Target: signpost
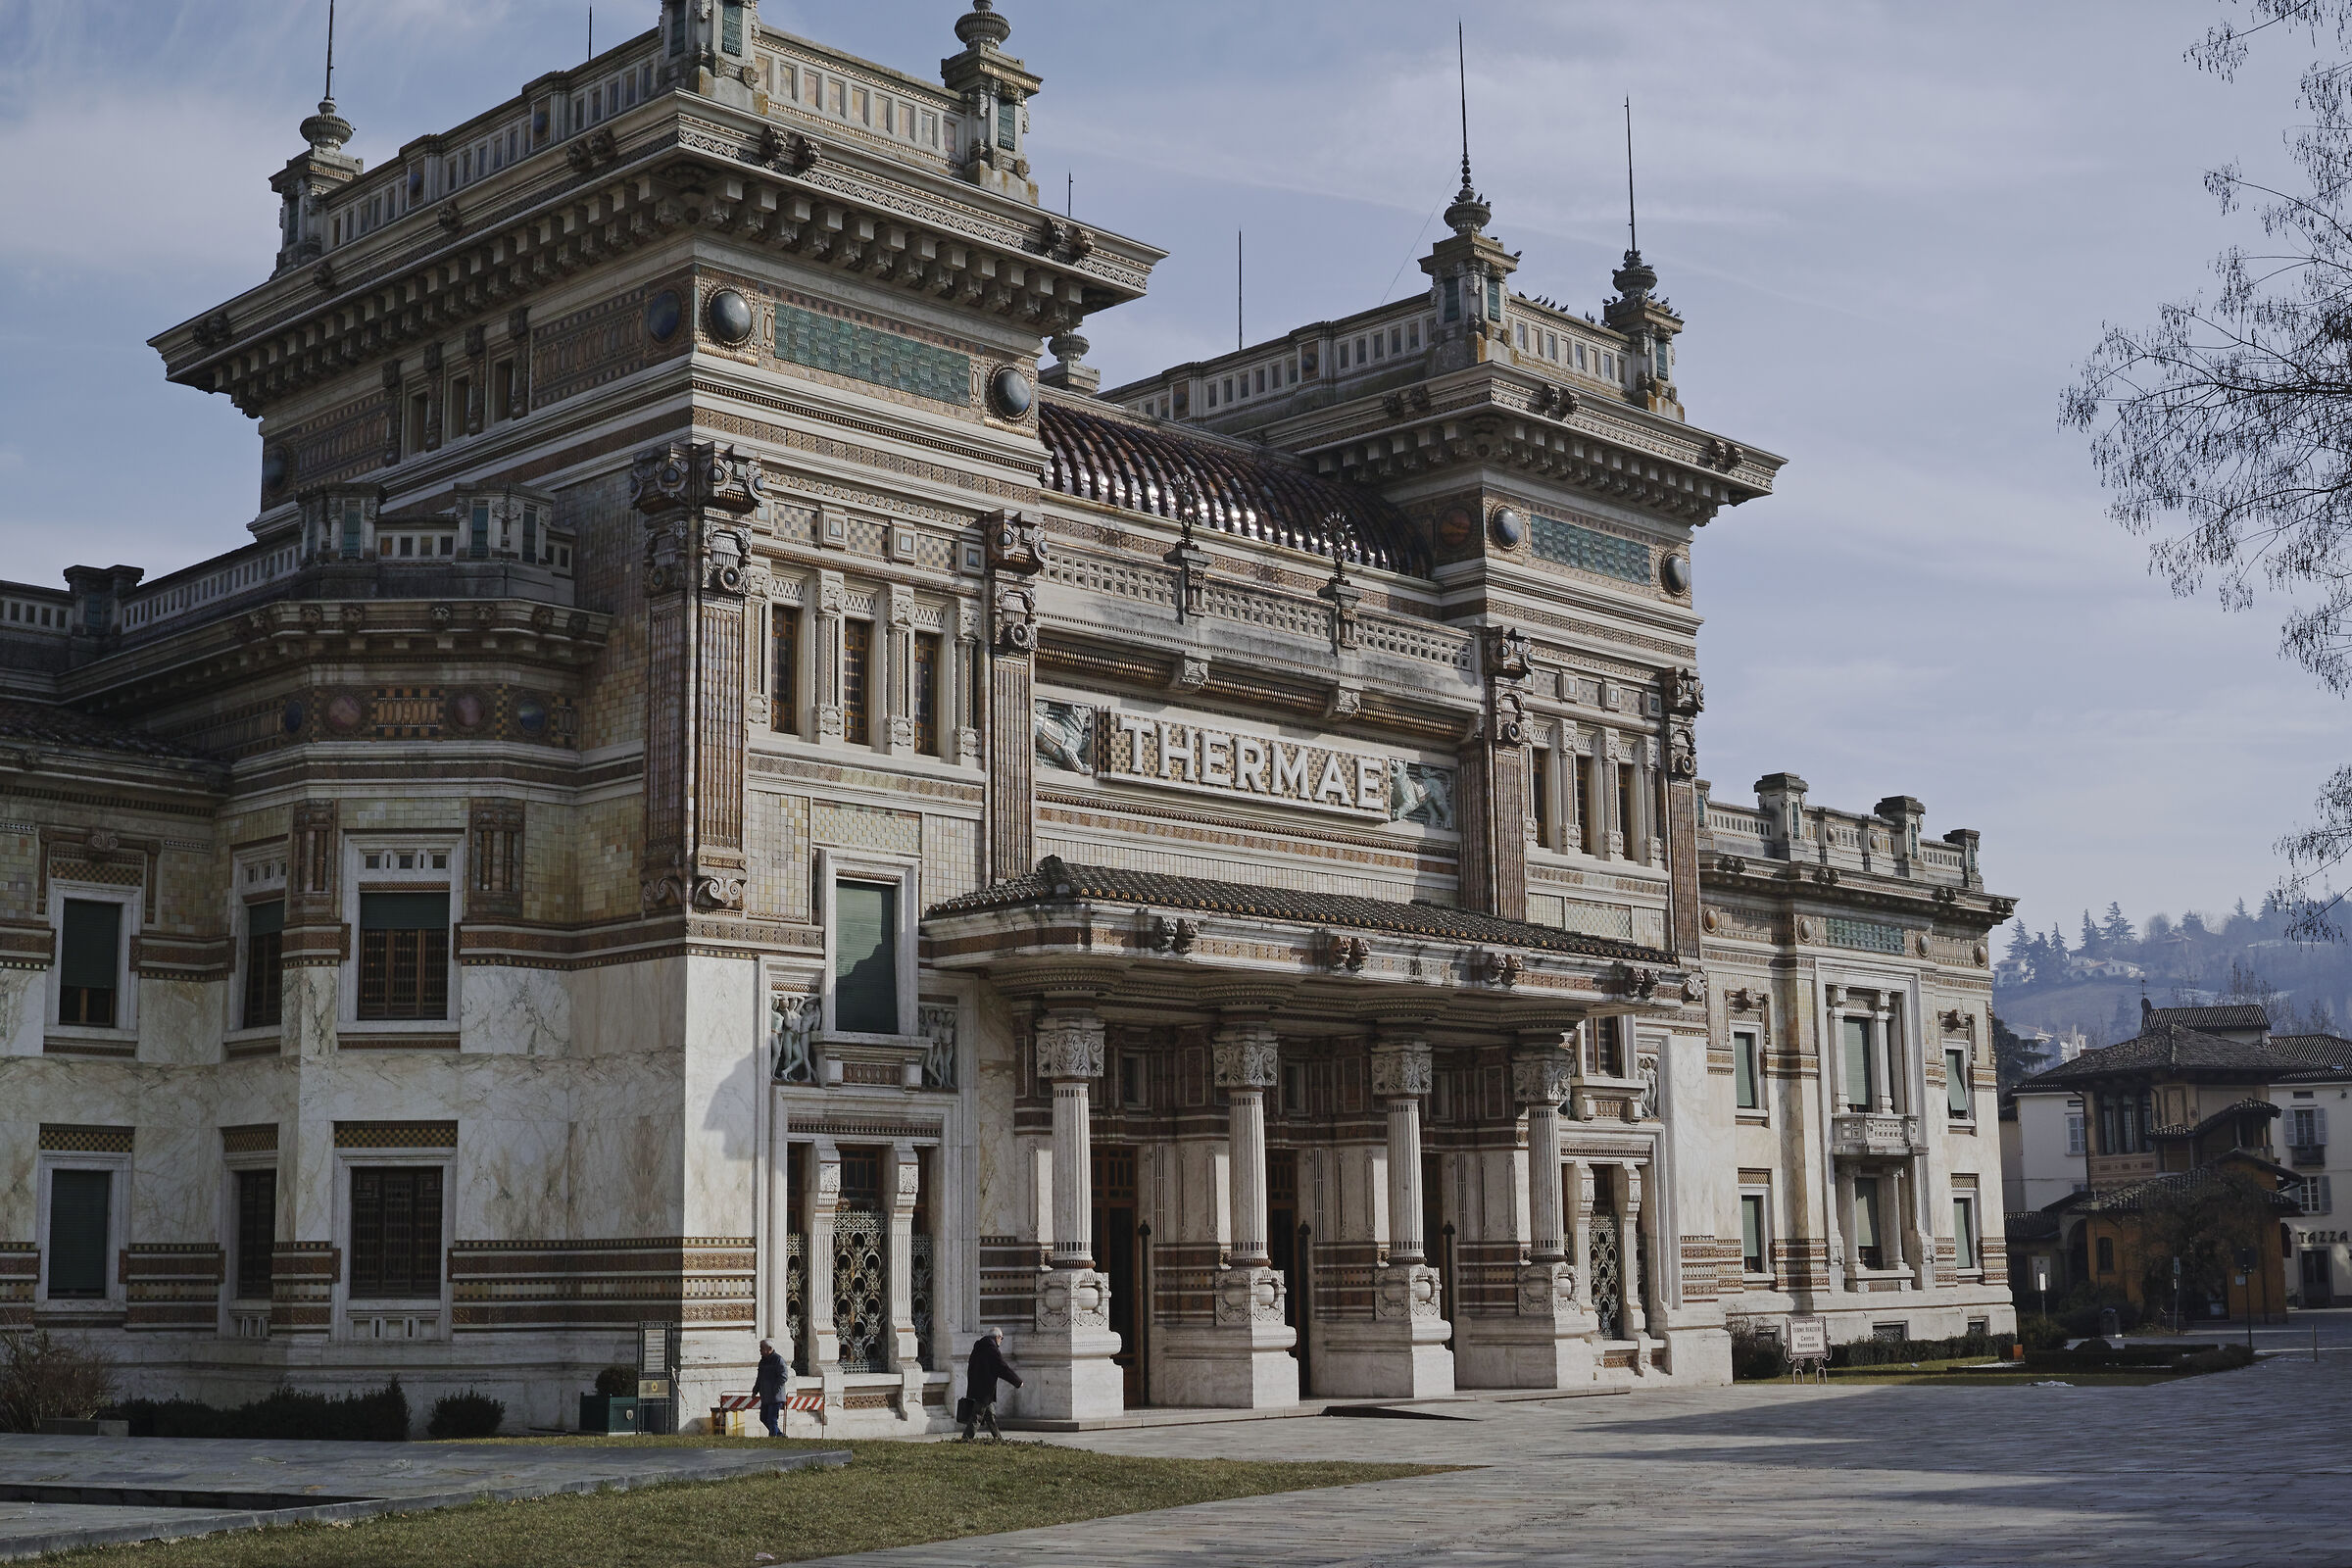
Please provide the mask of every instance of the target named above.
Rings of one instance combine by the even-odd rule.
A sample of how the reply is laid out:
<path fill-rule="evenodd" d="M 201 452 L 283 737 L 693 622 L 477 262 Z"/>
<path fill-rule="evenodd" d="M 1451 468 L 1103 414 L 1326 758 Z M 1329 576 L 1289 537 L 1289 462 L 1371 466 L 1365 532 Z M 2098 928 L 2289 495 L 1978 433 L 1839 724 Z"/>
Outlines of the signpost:
<path fill-rule="evenodd" d="M 2038 1300 L 2038 1313 L 2047 1322 L 2046 1298 L 2050 1270 L 2050 1261 L 2047 1257 L 2035 1256 L 2032 1261 L 2034 1282 Z"/>
<path fill-rule="evenodd" d="M 1825 1319 L 1818 1316 L 1791 1316 L 1788 1321 L 1788 1352 L 1794 1381 L 1803 1382 L 1809 1372 L 1817 1381 L 1826 1382 L 1829 1354 L 1828 1327 Z"/>

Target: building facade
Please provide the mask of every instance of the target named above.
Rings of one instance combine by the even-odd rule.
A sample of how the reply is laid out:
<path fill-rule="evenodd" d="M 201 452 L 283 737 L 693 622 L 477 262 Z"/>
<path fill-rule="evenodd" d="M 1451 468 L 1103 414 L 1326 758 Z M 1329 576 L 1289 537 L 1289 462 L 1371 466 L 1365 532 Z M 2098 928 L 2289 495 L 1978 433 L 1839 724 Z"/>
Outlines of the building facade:
<path fill-rule="evenodd" d="M 1839 1338 L 2007 1326 L 1985 936 L 2011 906 L 1985 891 L 1971 831 L 1929 838 L 1916 799 L 1830 810 L 1785 772 L 1730 805 L 1698 777 L 1694 547 L 1702 524 L 1768 492 L 1781 460 L 1690 423 L 1674 376 L 1679 318 L 1632 252 L 1596 320 L 1523 296 L 1467 168 L 1419 295 L 1102 393 L 1080 324 L 1143 293 L 1161 251 L 1041 210 L 1025 150 L 1038 77 L 980 0 L 936 78 L 917 78 L 765 26 L 753 0 L 669 1 L 650 30 L 369 170 L 330 102 L 302 125 L 270 279 L 154 340 L 173 381 L 232 398 L 264 437 L 252 544 L 151 582 L 136 567 L 74 567 L 64 590 L 0 584 L 0 1316 L 104 1336 L 143 1389 L 228 1398 L 294 1382 L 486 1389 L 545 1425 L 649 1323 L 673 1325 L 683 1409 L 746 1386 L 758 1337 L 790 1347 L 796 1425 L 836 1432 L 914 1432 L 943 1420 L 962 1344 L 1000 1325 L 1028 1375 L 1015 1413 L 1077 1420 L 1138 1403 L 1257 1408 L 1327 1396 L 1726 1380 L 1730 1326 L 1823 1312 Z"/>

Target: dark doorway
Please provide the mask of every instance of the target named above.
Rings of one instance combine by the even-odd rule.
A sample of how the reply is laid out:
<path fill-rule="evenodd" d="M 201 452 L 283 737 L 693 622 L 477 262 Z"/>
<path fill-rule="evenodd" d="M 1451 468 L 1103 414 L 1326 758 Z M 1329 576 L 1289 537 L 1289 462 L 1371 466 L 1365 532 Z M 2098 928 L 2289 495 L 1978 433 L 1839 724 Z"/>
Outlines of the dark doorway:
<path fill-rule="evenodd" d="M 1294 1359 L 1300 1359 L 1303 1345 L 1298 1259 L 1298 1157 L 1295 1150 L 1268 1150 L 1266 1156 L 1268 1207 L 1268 1250 L 1271 1267 L 1282 1275 L 1285 1289 L 1285 1321 L 1298 1335 L 1291 1352 Z"/>
<path fill-rule="evenodd" d="M 2306 1308 L 2330 1306 L 2332 1302 L 2330 1248 L 2306 1248 L 2301 1253 L 2302 1301 Z"/>
<path fill-rule="evenodd" d="M 1137 1333 L 1138 1311 L 1137 1155 L 1132 1146 L 1097 1145 L 1092 1149 L 1093 1227 L 1096 1266 L 1107 1279 L 1109 1291 L 1109 1327 L 1120 1337 L 1122 1348 L 1113 1359 L 1122 1372 L 1125 1405 L 1142 1405 L 1142 1347 Z"/>
<path fill-rule="evenodd" d="M 1452 1349 L 1451 1326 L 1454 1314 L 1456 1280 L 1454 1265 L 1453 1226 L 1446 1220 L 1443 1187 L 1443 1161 L 1439 1154 L 1424 1152 L 1422 1158 L 1423 1244 L 1426 1263 L 1437 1271 L 1439 1278 L 1439 1315 L 1448 1324 L 1447 1349 Z"/>

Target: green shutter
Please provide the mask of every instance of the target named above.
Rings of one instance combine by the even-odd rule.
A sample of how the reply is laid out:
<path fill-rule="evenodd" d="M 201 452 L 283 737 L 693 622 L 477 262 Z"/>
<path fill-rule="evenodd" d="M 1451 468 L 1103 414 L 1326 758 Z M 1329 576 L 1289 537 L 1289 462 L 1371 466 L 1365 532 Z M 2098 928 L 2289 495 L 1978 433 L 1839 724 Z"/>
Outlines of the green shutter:
<path fill-rule="evenodd" d="M 396 931 L 446 929 L 449 923 L 449 894 L 445 891 L 408 893 L 368 893 L 362 895 L 360 927 L 364 931 L 387 930 Z"/>
<path fill-rule="evenodd" d="M 1853 1182 L 1854 1225 L 1854 1243 L 1857 1249 L 1876 1249 L 1879 1245 L 1878 1183 L 1876 1178 L 1855 1178 Z"/>
<path fill-rule="evenodd" d="M 1739 1108 L 1747 1109 L 1757 1108 L 1760 1102 L 1757 1080 L 1756 1040 L 1752 1035 L 1736 1034 L 1734 1038 L 1737 1104 Z"/>
<path fill-rule="evenodd" d="M 1742 1228 L 1743 1259 L 1751 1272 L 1762 1272 L 1762 1198 L 1755 1196 L 1742 1196 L 1740 1200 Z"/>
<path fill-rule="evenodd" d="M 56 1170 L 51 1177 L 49 1294 L 52 1298 L 100 1298 L 105 1296 L 111 1209 L 111 1173 L 106 1171 Z"/>
<path fill-rule="evenodd" d="M 847 1032 L 899 1034 L 895 887 L 846 883 L 837 885 L 835 897 L 835 990 L 834 1028 Z"/>
<path fill-rule="evenodd" d="M 1868 1025 L 1865 1019 L 1847 1018 L 1842 1021 L 1844 1046 L 1844 1102 L 1849 1107 L 1869 1108 L 1873 1101 L 1874 1080 Z"/>
<path fill-rule="evenodd" d="M 59 983 L 65 987 L 112 991 L 119 985 L 122 906 L 116 903 L 69 899 L 64 902 Z"/>
<path fill-rule="evenodd" d="M 1957 1267 L 1964 1269 L 1973 1269 L 1977 1266 L 1976 1257 L 1977 1250 L 1973 1219 L 1973 1205 L 1968 1200 L 1956 1199 L 1953 1202 Z"/>
<path fill-rule="evenodd" d="M 1954 1118 L 1967 1119 L 1973 1112 L 1973 1100 L 1968 1054 L 1963 1048 L 1946 1050 L 1947 1099 L 1949 1112 Z"/>

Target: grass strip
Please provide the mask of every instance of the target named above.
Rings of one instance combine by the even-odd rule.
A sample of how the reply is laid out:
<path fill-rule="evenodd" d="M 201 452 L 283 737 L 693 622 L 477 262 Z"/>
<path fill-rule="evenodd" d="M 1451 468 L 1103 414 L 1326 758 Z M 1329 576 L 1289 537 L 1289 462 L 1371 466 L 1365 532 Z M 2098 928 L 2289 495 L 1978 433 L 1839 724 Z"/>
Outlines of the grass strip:
<path fill-rule="evenodd" d="M 855 1455 L 849 1466 L 714 1482 L 685 1483 L 378 1517 L 342 1525 L 302 1524 L 187 1540 L 80 1550 L 38 1558 L 45 1565 L 137 1564 L 137 1568 L 508 1568 L 520 1563 L 581 1563 L 603 1568 L 665 1568 L 686 1564 L 752 1568 L 760 1554 L 784 1562 L 1060 1524 L 1201 1502 L 1430 1474 L 1448 1467 L 1397 1464 L 1177 1459 L 1115 1455 L 1037 1443 L 977 1444 L 638 1438 L 622 1445 L 849 1448 Z M 558 1445 L 614 1446 L 610 1439 L 557 1439 Z"/>

